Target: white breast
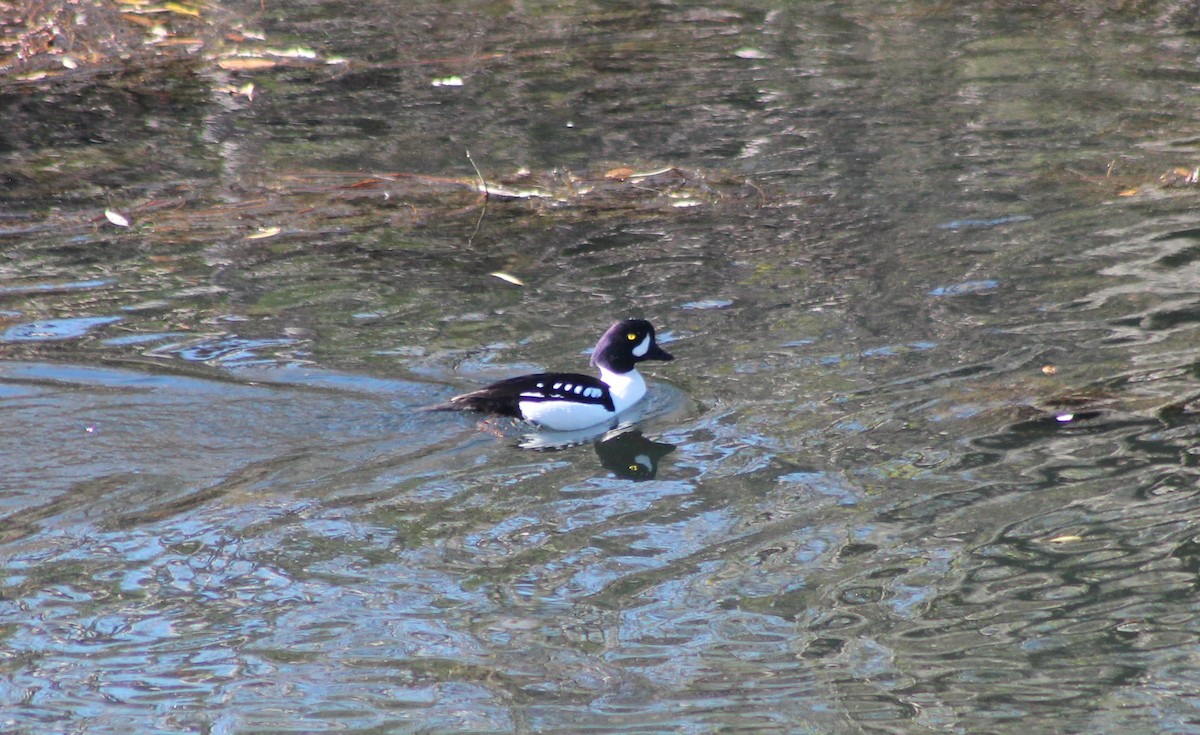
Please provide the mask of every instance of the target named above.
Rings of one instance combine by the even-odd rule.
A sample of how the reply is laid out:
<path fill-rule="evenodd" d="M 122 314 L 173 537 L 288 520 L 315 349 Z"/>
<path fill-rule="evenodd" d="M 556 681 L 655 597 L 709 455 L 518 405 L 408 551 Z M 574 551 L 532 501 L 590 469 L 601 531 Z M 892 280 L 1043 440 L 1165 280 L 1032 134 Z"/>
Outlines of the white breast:
<path fill-rule="evenodd" d="M 625 373 L 613 373 L 602 367 L 600 373 L 600 379 L 608 385 L 613 399 L 616 413 L 622 413 L 642 399 L 646 392 L 646 386 L 643 378 L 635 369 Z"/>

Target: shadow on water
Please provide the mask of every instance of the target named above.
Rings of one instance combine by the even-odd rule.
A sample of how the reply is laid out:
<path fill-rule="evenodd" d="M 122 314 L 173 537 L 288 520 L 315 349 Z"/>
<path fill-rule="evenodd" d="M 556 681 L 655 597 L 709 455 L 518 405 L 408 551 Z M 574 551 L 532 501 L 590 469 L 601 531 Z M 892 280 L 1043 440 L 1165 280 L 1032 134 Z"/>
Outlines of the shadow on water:
<path fill-rule="evenodd" d="M 0 725 L 17 732 L 792 732 L 1197 732 L 1197 454 L 1200 372 L 1192 18 L 1189 8 L 1033 10 L 1008 4 L 802 4 L 797 7 L 452 3 L 414 7 L 366 3 L 356 7 L 229 5 L 220 9 L 122 7 L 132 46 L 182 49 L 183 60 L 137 55 L 126 66 L 56 45 L 0 79 L 0 102 L 19 124 L 2 132 L 0 272 Z M 626 314 L 651 318 L 678 360 L 646 371 L 652 396 L 636 426 L 526 451 L 528 430 L 509 421 L 417 410 L 472 387 L 525 371 L 582 369 L 596 334 Z"/>

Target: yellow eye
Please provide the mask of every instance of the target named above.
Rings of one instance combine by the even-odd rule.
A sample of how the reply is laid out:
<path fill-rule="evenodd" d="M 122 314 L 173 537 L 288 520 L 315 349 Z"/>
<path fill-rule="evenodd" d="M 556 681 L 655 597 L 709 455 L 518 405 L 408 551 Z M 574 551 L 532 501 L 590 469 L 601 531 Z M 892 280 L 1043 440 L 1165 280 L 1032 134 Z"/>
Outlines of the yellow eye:
<path fill-rule="evenodd" d="M 635 333 L 631 332 L 627 334 L 627 339 L 630 341 L 635 341 L 638 337 L 639 336 Z"/>

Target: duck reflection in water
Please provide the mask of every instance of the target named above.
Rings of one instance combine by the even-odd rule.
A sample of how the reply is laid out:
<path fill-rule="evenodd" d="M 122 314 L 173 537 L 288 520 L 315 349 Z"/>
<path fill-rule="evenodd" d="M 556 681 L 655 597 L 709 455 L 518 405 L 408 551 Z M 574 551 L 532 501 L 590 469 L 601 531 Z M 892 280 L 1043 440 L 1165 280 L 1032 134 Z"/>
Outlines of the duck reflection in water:
<path fill-rule="evenodd" d="M 643 481 L 655 479 L 660 460 L 675 449 L 676 445 L 652 440 L 645 437 L 640 430 L 634 429 L 611 436 L 607 435 L 596 441 L 594 447 L 602 465 L 613 472 L 617 477 L 634 481 Z"/>
<path fill-rule="evenodd" d="M 620 478 L 638 481 L 656 479 L 659 461 L 675 449 L 675 444 L 655 441 L 646 437 L 640 429 L 624 424 L 618 427 L 598 434 L 594 432 L 587 436 L 581 436 L 556 432 L 536 432 L 523 435 L 518 446 L 524 449 L 553 452 L 579 446 L 591 441 L 602 465 Z"/>

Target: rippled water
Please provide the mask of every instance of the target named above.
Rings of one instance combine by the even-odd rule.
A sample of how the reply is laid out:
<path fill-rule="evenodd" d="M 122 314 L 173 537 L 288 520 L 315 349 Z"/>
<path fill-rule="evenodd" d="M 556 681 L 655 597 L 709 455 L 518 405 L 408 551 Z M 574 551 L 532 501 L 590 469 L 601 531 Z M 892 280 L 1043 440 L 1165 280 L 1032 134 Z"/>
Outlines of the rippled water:
<path fill-rule="evenodd" d="M 303 5 L 266 9 L 255 3 L 237 9 L 279 44 L 298 42 L 353 63 L 291 66 L 217 81 L 257 82 L 255 99 L 232 98 L 203 73 L 140 97 L 103 84 L 56 94 L 5 87 L 0 104 L 29 125 L 4 134 L 0 336 L 0 726 L 11 732 L 627 732 L 1200 732 L 1198 473 L 1200 374 L 1200 215 L 1195 206 L 1197 42 L 1185 13 L 1019 12 L 993 4 L 612 5 Z M 537 368 L 583 370 L 587 350 L 611 320 L 632 313 L 654 320 L 676 360 L 649 370 L 652 398 L 636 430 L 554 450 L 532 451 L 511 422 L 413 410 L 480 383 Z M 489 179 L 528 170 L 576 188 L 561 198 L 477 197 L 449 184 L 473 176 L 472 160 Z M 421 174 L 425 188 L 340 188 L 368 172 Z M 601 198 L 586 192 L 627 179 L 642 183 Z M 132 228 L 111 226 L 103 210 L 128 212 Z"/>

